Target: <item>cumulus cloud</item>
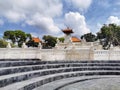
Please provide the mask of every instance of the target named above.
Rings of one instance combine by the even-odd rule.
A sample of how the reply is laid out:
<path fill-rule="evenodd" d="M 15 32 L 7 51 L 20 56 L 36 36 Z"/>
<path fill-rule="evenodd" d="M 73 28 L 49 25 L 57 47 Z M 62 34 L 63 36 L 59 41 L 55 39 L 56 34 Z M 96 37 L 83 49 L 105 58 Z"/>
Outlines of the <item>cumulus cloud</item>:
<path fill-rule="evenodd" d="M 60 30 L 59 29 L 55 24 L 52 18 L 50 17 L 41 16 L 40 14 L 36 14 L 30 19 L 32 20 L 28 20 L 27 23 L 30 25 L 36 26 L 37 27 L 41 29 L 41 30 L 45 30 L 47 32 L 55 34 L 59 33 Z"/>
<path fill-rule="evenodd" d="M 77 12 L 68 12 L 70 13 L 65 14 L 65 24 L 71 28 L 74 29 L 75 34 L 80 35 L 82 35 L 90 32 L 90 29 L 88 28 L 86 24 L 85 17 L 84 16 Z"/>
<path fill-rule="evenodd" d="M 61 32 L 58 26 L 61 25 L 62 27 L 63 22 L 59 22 L 57 23 L 55 22 L 55 18 L 58 17 L 62 19 L 64 17 L 62 17 L 65 12 L 63 14 L 63 2 L 70 2 L 72 5 L 73 6 L 78 9 L 87 9 L 91 4 L 92 0 L 0 0 L 0 17 L 6 18 L 4 19 L 10 23 L 20 23 L 22 22 L 21 26 L 25 26 L 27 24 L 36 27 L 40 30 L 48 33 L 55 34 L 59 34 L 59 32 Z M 85 17 L 77 13 L 70 12 L 70 13 L 65 14 L 66 25 L 67 24 L 69 24 L 74 29 L 78 32 L 82 34 L 83 33 L 89 32 L 89 28 L 88 30 L 85 20 Z M 5 22 L 0 21 L 1 25 Z M 67 9 L 65 6 L 64 9 Z M 70 21 L 72 22 L 70 24 L 69 20 Z M 69 18 L 70 16 L 70 19 Z M 71 19 L 72 18 L 74 19 Z"/>
<path fill-rule="evenodd" d="M 52 19 L 62 14 L 62 4 L 60 0 L 1 0 L 0 3 L 0 7 L 1 5 L 0 10 L 0 16 L 6 18 L 8 22 L 13 23 L 23 22 L 30 25 L 36 26 L 40 29 L 53 33 L 55 32 L 56 34 L 59 30 L 59 29 L 56 25 L 55 27 L 54 19 Z"/>
<path fill-rule="evenodd" d="M 54 17 L 60 15 L 61 15 L 62 11 L 62 2 L 61 4 L 59 0 L 34 0 L 36 1 L 32 0 L 22 0 L 18 1 L 14 0 L 7 0 L 3 1 L 0 1 L 1 8 L 0 9 L 1 15 L 5 15 L 6 17 L 6 18 L 10 19 L 11 18 L 12 20 L 15 15 L 15 18 L 19 20 L 20 17 L 22 17 L 22 18 L 26 16 L 27 19 L 28 15 L 31 16 L 36 13 L 36 12 L 46 16 Z M 10 17 L 9 15 L 10 13 Z M 6 5 L 7 4 L 9 5 Z"/>
<path fill-rule="evenodd" d="M 88 9 L 89 5 L 90 6 L 92 2 L 92 0 L 64 0 L 72 6 L 79 9 L 81 11 Z"/>
<path fill-rule="evenodd" d="M 86 9 L 91 5 L 92 1 L 93 0 L 71 0 L 71 1 L 76 7 Z"/>
<path fill-rule="evenodd" d="M 107 21 L 107 24 L 114 23 L 118 25 L 120 25 L 120 19 L 118 17 L 114 16 L 110 16 Z"/>

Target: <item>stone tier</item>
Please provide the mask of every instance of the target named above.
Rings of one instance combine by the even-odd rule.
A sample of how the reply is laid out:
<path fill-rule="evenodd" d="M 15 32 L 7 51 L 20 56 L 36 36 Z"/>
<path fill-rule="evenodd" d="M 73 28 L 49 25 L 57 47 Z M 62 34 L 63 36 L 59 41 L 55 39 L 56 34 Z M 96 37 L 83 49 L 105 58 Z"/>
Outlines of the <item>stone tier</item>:
<path fill-rule="evenodd" d="M 119 79 L 120 71 L 120 61 L 47 61 L 29 60 L 31 61 L 23 60 L 18 60 L 20 61 L 14 60 L 15 61 L 9 60 L 5 60 L 7 61 L 1 60 L 0 63 L 0 90 L 31 90 L 33 89 L 38 90 L 36 89 L 43 90 L 51 90 L 53 89 L 47 88 L 49 89 L 43 89 L 43 86 L 46 85 L 53 83 L 55 84 L 55 82 L 59 81 L 59 82 L 63 80 L 65 82 L 55 85 L 53 90 L 55 89 L 57 90 L 57 88 L 64 84 L 65 84 L 76 81 L 78 79 L 79 80 L 93 78 L 113 77 L 118 77 Z M 74 79 L 75 77 L 76 79 Z"/>

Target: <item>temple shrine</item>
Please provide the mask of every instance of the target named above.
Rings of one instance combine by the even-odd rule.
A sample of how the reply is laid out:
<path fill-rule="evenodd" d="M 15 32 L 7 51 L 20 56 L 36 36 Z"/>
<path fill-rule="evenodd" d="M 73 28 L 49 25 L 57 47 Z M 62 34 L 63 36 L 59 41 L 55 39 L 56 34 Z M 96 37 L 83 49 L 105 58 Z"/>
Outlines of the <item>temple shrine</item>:
<path fill-rule="evenodd" d="M 97 49 L 100 48 L 101 48 L 101 47 L 98 41 L 96 42 L 85 42 L 87 41 L 83 38 L 84 39 L 79 39 L 78 37 L 74 36 L 71 35 L 74 33 L 72 29 L 68 27 L 67 28 L 62 30 L 62 31 L 64 34 L 64 40 L 65 38 L 64 42 L 59 42 L 61 41 L 57 40 L 57 44 L 56 44 L 55 48 L 60 49 L 70 49 L 75 48 L 73 49 L 77 49 L 81 48 L 79 49 L 84 48 L 88 48 L 89 49 L 93 47 Z"/>

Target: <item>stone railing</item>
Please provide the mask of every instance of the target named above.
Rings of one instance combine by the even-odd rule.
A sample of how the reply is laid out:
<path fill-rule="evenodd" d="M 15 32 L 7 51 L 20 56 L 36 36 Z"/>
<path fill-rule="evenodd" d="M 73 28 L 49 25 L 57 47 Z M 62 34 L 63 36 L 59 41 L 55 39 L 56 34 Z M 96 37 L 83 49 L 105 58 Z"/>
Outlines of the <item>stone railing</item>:
<path fill-rule="evenodd" d="M 40 50 L 35 48 L 0 48 L 0 59 L 40 59 L 41 58 L 39 54 L 40 54 Z"/>
<path fill-rule="evenodd" d="M 94 53 L 94 60 L 120 60 L 120 50 L 95 50 Z"/>
<path fill-rule="evenodd" d="M 31 48 L 0 48 L 0 59 L 40 59 L 45 61 L 49 61 L 62 60 L 92 60 L 93 58 L 93 52 L 91 52 L 88 48 L 86 49 L 87 48 L 83 49 L 85 48 L 77 49 L 47 49 Z"/>
<path fill-rule="evenodd" d="M 53 61 L 60 60 L 58 61 L 70 60 L 68 61 L 73 60 L 120 60 L 120 50 L 94 50 L 91 48 L 92 49 L 87 48 L 83 47 L 85 48 L 74 49 L 76 48 L 68 49 L 47 49 L 31 48 L 0 48 L 0 59 L 39 59 L 43 61 Z"/>

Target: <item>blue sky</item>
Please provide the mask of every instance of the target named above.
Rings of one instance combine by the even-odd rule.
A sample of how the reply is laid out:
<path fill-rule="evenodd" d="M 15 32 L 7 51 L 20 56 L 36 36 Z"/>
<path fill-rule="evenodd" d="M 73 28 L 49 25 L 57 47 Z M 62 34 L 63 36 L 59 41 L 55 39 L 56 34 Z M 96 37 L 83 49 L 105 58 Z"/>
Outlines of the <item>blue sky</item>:
<path fill-rule="evenodd" d="M 0 0 L 0 37 L 2 37 L 4 31 L 7 30 L 22 30 L 26 32 L 26 33 L 30 33 L 34 36 L 39 37 L 41 38 L 44 34 L 45 35 L 62 36 L 63 34 L 61 31 L 61 29 L 68 27 L 72 28 L 75 33 L 73 34 L 79 36 L 89 32 L 95 33 L 99 31 L 101 26 L 104 24 L 115 23 L 118 25 L 120 25 L 120 0 Z"/>

